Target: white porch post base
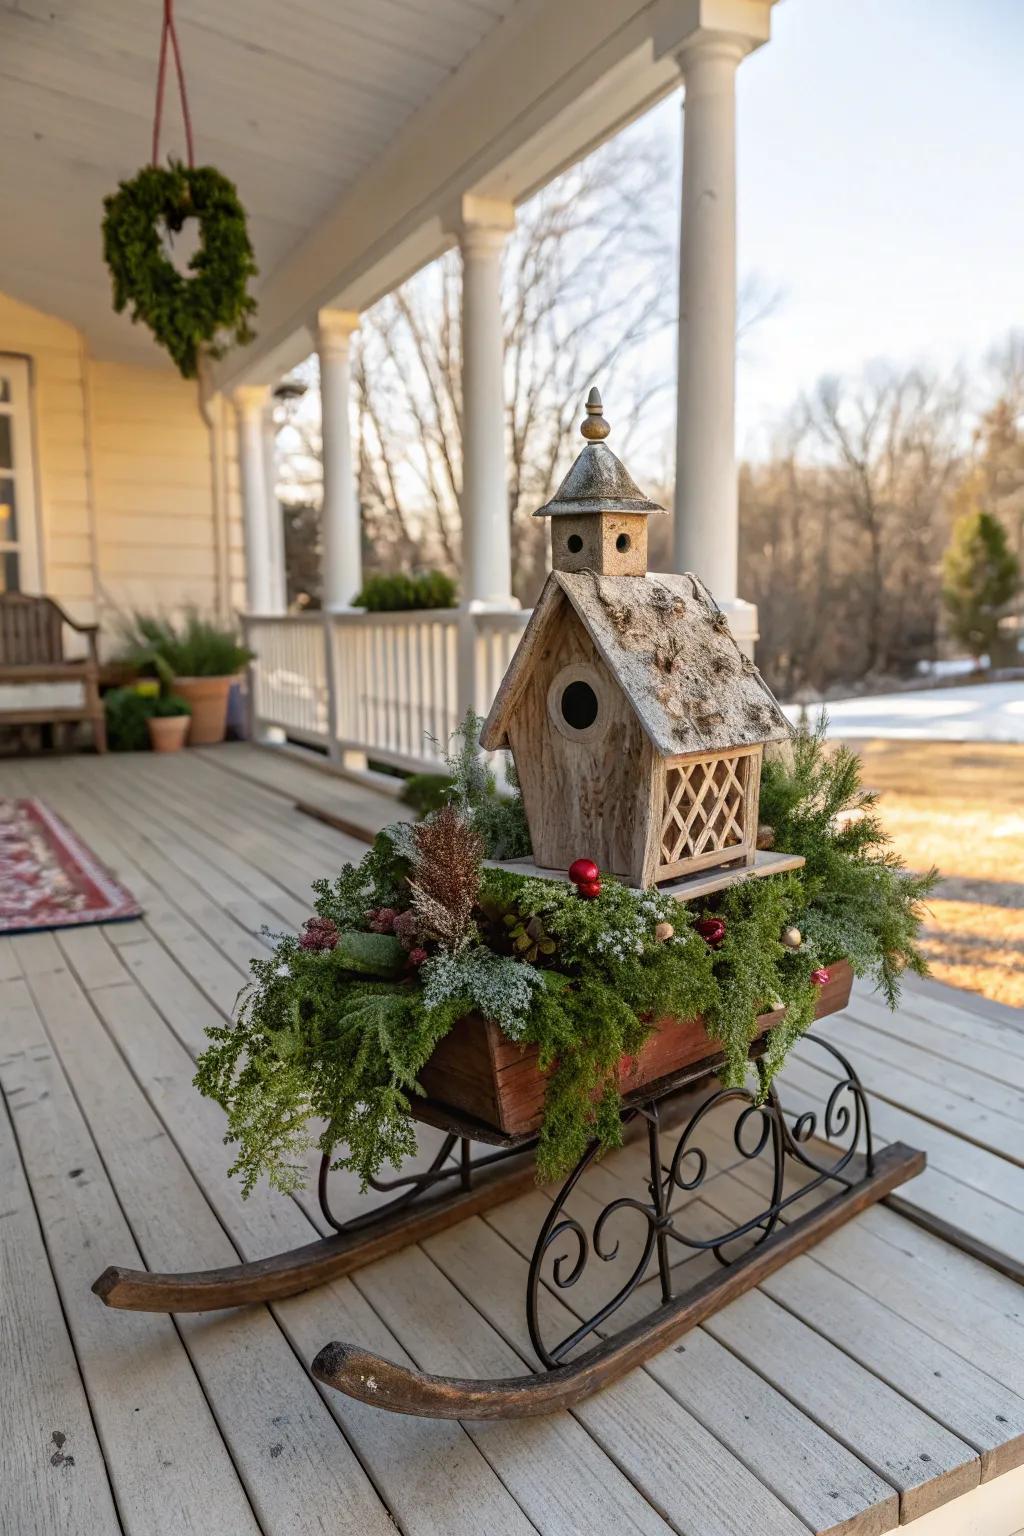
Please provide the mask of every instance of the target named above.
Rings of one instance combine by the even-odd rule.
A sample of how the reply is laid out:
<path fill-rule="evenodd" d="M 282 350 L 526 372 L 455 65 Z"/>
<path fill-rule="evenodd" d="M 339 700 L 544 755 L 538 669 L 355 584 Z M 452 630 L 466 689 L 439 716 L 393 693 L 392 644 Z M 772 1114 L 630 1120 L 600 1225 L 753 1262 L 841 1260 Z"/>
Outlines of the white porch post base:
<path fill-rule="evenodd" d="M 350 371 L 350 340 L 359 323 L 359 314 L 351 311 L 321 310 L 317 315 L 315 331 L 319 359 L 322 418 L 323 501 L 322 518 L 322 605 L 327 612 L 348 608 L 362 587 L 362 547 L 361 518 L 351 440 L 350 413 L 351 376 Z"/>
<path fill-rule="evenodd" d="M 757 605 L 742 599 L 719 602 L 719 606 L 725 614 L 731 631 L 741 651 L 753 659 L 757 640 L 759 636 Z"/>

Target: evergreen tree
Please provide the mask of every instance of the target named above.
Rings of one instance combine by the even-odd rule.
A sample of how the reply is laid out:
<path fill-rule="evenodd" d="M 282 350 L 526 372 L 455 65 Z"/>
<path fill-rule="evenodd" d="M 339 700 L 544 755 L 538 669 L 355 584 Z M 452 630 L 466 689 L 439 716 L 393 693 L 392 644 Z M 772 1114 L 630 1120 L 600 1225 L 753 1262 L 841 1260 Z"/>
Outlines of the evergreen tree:
<path fill-rule="evenodd" d="M 991 658 L 996 645 L 999 619 L 1016 594 L 1020 580 L 1020 564 L 1009 547 L 1006 530 L 997 518 L 984 510 L 971 510 L 957 519 L 943 563 L 943 596 L 950 632 L 977 660 L 986 654 Z"/>

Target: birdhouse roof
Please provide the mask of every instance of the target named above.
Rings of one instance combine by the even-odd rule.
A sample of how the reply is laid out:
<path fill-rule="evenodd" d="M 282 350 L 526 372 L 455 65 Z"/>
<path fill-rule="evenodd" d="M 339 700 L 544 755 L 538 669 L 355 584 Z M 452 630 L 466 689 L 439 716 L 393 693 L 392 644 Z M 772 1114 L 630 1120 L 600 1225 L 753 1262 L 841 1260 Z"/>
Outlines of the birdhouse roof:
<path fill-rule="evenodd" d="M 585 514 L 626 513 L 635 514 L 662 513 L 666 510 L 644 496 L 620 461 L 604 442 L 611 429 L 604 417 L 600 393 L 596 387 L 591 389 L 586 404 L 586 415 L 579 429 L 586 443 L 561 483 L 553 498 L 532 514 L 536 517 L 578 516 Z"/>
<path fill-rule="evenodd" d="M 566 475 L 553 498 L 532 515 L 536 517 L 574 516 L 615 512 L 640 514 L 663 513 L 664 509 L 644 496 L 614 453 L 602 442 L 591 442 L 584 447 Z"/>
<path fill-rule="evenodd" d="M 735 747 L 788 739 L 793 730 L 753 662 L 741 652 L 722 613 L 706 586 L 693 574 L 602 575 L 588 570 L 577 572 L 554 571 L 550 575 L 492 706 L 480 740 L 488 751 L 508 745 L 507 726 L 552 625 L 568 603 L 581 620 L 606 665 L 620 685 L 657 752 L 666 757 L 695 752 L 719 752 Z"/>

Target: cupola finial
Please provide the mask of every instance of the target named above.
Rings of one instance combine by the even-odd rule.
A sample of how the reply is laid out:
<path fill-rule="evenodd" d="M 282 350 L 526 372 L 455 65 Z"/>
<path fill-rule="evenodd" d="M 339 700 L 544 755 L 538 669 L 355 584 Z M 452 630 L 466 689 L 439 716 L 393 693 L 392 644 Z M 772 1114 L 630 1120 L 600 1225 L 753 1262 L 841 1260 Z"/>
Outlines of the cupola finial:
<path fill-rule="evenodd" d="M 601 397 L 596 385 L 590 390 L 586 403 L 586 416 L 580 424 L 581 435 L 589 442 L 603 441 L 610 433 L 610 425 L 604 417 Z"/>

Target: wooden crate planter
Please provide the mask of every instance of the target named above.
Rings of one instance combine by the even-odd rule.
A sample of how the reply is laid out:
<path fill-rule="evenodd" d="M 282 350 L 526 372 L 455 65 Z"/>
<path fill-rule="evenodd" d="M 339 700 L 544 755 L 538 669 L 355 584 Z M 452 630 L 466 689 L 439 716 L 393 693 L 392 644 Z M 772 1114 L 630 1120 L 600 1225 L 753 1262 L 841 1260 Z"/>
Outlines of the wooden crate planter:
<path fill-rule="evenodd" d="M 420 1075 L 421 1087 L 432 1102 L 431 1119 L 435 1119 L 438 1103 L 505 1134 L 517 1136 L 538 1130 L 543 1117 L 546 1079 L 539 1067 L 537 1046 L 520 1046 L 508 1039 L 494 1022 L 475 1014 L 462 1019 L 440 1043 Z M 709 1035 L 701 1018 L 681 1022 L 667 1019 L 658 1023 L 636 1058 L 623 1058 L 618 1081 L 624 1094 L 672 1075 L 718 1054 L 716 1043 Z M 821 989 L 816 1010 L 817 1019 L 840 1010 L 848 1004 L 852 983 L 852 969 L 845 959 L 829 968 L 829 982 Z M 784 1009 L 760 1015 L 758 1037 L 766 1033 L 784 1019 Z"/>

